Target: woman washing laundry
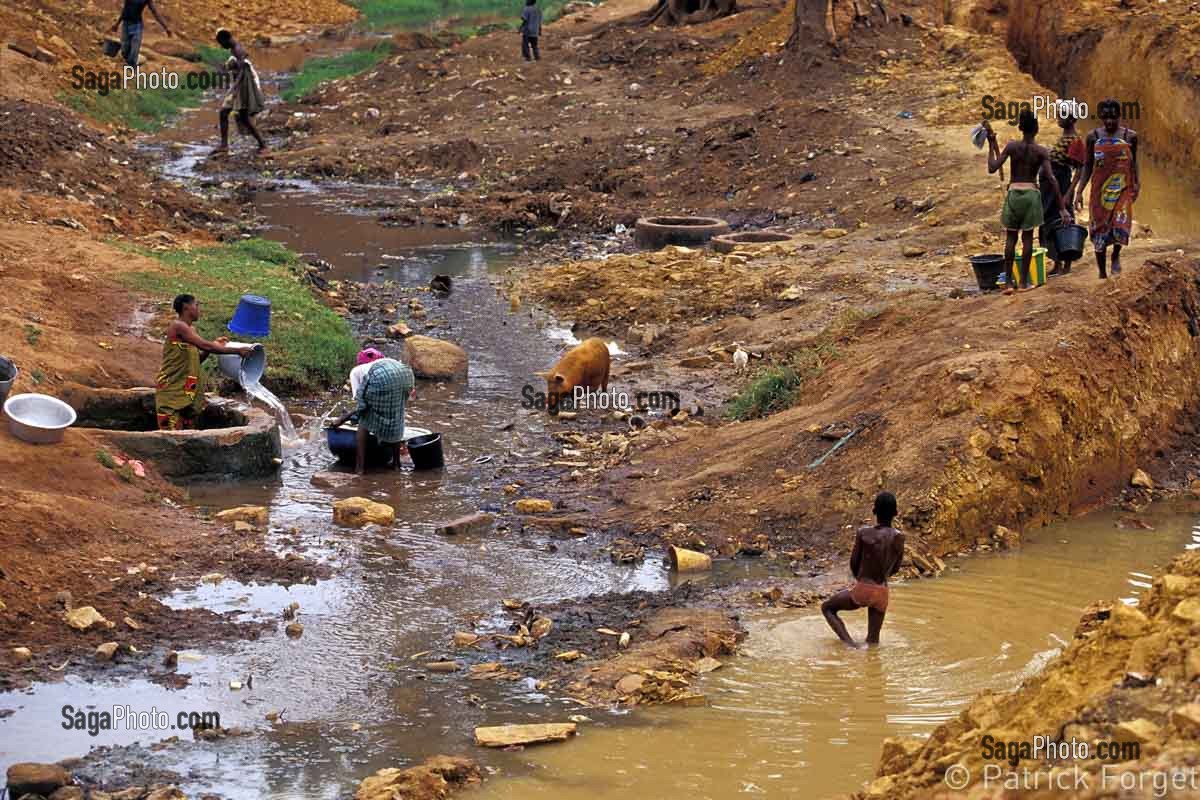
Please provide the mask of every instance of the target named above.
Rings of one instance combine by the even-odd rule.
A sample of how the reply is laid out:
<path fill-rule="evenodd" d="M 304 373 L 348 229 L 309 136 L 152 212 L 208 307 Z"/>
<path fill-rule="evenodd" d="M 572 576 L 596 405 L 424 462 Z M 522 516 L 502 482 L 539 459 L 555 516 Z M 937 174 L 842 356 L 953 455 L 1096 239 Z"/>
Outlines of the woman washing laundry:
<path fill-rule="evenodd" d="M 392 447 L 392 464 L 395 469 L 401 468 L 401 455 L 407 452 L 404 442 L 404 421 L 406 402 L 415 398 L 415 379 L 410 368 L 398 360 L 386 357 L 375 348 L 366 348 L 358 354 L 356 367 L 350 373 L 351 390 L 357 407 L 329 425 L 336 428 L 355 418 L 357 424 L 356 449 L 356 473 L 364 474 L 368 434 L 374 435 L 379 442 Z"/>

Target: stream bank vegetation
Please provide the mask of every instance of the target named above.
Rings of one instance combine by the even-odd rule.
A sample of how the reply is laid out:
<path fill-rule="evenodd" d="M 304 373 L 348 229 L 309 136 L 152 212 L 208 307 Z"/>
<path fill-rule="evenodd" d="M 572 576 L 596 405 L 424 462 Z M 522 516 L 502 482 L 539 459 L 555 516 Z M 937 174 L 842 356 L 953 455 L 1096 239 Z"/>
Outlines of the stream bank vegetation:
<path fill-rule="evenodd" d="M 372 68 L 392 54 L 393 49 L 390 43 L 382 42 L 372 47 L 358 49 L 334 56 L 322 57 L 307 60 L 295 75 L 290 85 L 280 93 L 284 102 L 294 102 L 304 97 L 325 82 L 359 74 Z"/>
<path fill-rule="evenodd" d="M 727 419 L 740 421 L 764 417 L 791 407 L 801 402 L 804 387 L 810 381 L 823 375 L 827 368 L 843 354 L 839 345 L 851 337 L 860 324 L 881 314 L 879 310 L 866 311 L 850 308 L 841 312 L 838 317 L 809 343 L 794 351 L 782 361 L 762 367 L 745 387 L 732 398 L 726 412 Z"/>
<path fill-rule="evenodd" d="M 449 20 L 456 23 L 450 27 L 457 33 L 471 33 L 488 24 L 496 24 L 500 27 L 514 27 L 519 21 L 523 4 L 502 0 L 361 0 L 355 4 L 363 16 L 363 24 L 372 29 L 444 27 L 438 23 Z M 560 15 L 567 0 L 548 0 L 540 3 L 545 23 L 553 21 Z"/>
<path fill-rule="evenodd" d="M 342 383 L 352 363 L 358 346 L 345 320 L 316 300 L 308 286 L 300 281 L 295 271 L 301 263 L 295 253 L 277 243 L 259 239 L 249 239 L 230 244 L 160 253 L 145 253 L 156 257 L 167 269 L 132 272 L 122 276 L 127 285 L 168 303 L 177 293 L 193 293 L 201 302 L 203 316 L 196 327 L 208 339 L 231 335 L 225 327 L 243 294 L 252 293 L 268 297 L 272 302 L 271 333 L 267 341 L 269 352 L 266 377 L 280 390 L 297 394 Z"/>
<path fill-rule="evenodd" d="M 118 86 L 103 94 L 91 91 L 66 91 L 59 97 L 70 108 L 101 123 L 128 128 L 141 132 L 153 132 L 160 129 L 183 110 L 197 107 L 202 103 L 204 91 L 181 84 L 179 88 L 143 89 L 123 89 Z"/>

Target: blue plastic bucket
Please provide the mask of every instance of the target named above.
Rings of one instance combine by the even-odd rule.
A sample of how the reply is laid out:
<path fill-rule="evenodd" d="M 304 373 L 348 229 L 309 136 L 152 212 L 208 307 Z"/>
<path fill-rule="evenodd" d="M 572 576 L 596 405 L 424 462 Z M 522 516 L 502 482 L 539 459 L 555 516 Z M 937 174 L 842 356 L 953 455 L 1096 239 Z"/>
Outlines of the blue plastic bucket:
<path fill-rule="evenodd" d="M 269 336 L 270 324 L 271 304 L 268 298 L 256 295 L 246 294 L 241 297 L 232 319 L 228 325 L 229 330 L 240 335 L 259 337 Z"/>

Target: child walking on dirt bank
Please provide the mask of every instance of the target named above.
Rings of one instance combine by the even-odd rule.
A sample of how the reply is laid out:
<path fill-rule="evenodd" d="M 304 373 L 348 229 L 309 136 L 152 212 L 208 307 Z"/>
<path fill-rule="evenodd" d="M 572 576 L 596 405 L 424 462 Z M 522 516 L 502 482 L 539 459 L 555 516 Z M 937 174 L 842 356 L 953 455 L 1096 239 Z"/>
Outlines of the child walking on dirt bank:
<path fill-rule="evenodd" d="M 897 500 L 890 492 L 881 492 L 874 500 L 875 527 L 862 527 L 857 531 L 850 559 L 850 567 L 855 583 L 849 588 L 839 591 L 822 604 L 821 609 L 826 620 L 839 639 L 853 647 L 860 646 L 852 639 L 837 612 L 868 607 L 868 630 L 866 645 L 878 644 L 890 594 L 886 580 L 897 572 L 904 556 L 904 535 L 890 526 L 897 513 Z"/>
<path fill-rule="evenodd" d="M 1039 127 L 1036 116 L 1031 110 L 1021 110 L 1018 127 L 1022 135 L 1021 141 L 1010 141 L 1000 150 L 995 133 L 984 120 L 989 147 L 988 172 L 993 173 L 1001 169 L 1005 161 L 1011 160 L 1011 180 L 1001 212 L 1001 223 L 1006 233 L 1005 259 L 1004 266 L 1006 275 L 1011 276 L 1018 234 L 1022 244 L 1019 290 L 1032 288 L 1030 273 L 1033 245 L 1033 232 L 1043 224 L 1043 200 L 1037 182 L 1039 175 L 1051 189 L 1062 218 L 1069 217 L 1066 200 L 1052 170 L 1049 150 L 1035 142 Z M 1005 293 L 1016 291 L 1015 287 L 1010 287 Z"/>
<path fill-rule="evenodd" d="M 540 60 L 538 45 L 542 22 L 542 13 L 536 4 L 536 0 L 526 0 L 525 6 L 522 12 L 522 19 L 520 30 L 522 37 L 522 55 L 525 61 Z"/>
<path fill-rule="evenodd" d="M 226 70 L 231 74 L 233 83 L 219 113 L 220 145 L 213 151 L 213 155 L 223 155 L 229 151 L 229 117 L 233 113 L 240 133 L 252 135 L 257 142 L 259 153 L 266 150 L 266 143 L 250 119 L 265 108 L 265 99 L 258 76 L 244 48 L 227 29 L 217 30 L 216 39 L 221 47 L 230 51 L 231 55 L 226 63 Z"/>

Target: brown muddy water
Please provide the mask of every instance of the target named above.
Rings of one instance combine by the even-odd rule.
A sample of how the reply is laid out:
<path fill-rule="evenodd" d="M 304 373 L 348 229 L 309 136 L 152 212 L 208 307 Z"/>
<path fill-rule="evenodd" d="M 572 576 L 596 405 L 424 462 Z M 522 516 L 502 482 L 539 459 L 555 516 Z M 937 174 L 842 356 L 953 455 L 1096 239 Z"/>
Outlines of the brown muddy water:
<path fill-rule="evenodd" d="M 479 796 L 491 800 L 680 797 L 715 799 L 743 795 L 815 798 L 856 790 L 873 777 L 883 738 L 898 735 L 922 736 L 956 715 L 982 689 L 1010 689 L 1041 669 L 1069 639 L 1083 607 L 1098 598 L 1117 598 L 1134 605 L 1152 575 L 1182 549 L 1200 547 L 1200 525 L 1192 516 L 1149 514 L 1156 531 L 1119 531 L 1114 514 L 1103 513 L 1037 531 L 1028 545 L 1016 553 L 956 560 L 945 577 L 895 586 L 879 649 L 856 651 L 839 644 L 818 612 L 771 611 L 747 618 L 751 634 L 741 656 L 707 677 L 701 689 L 710 700 L 707 709 L 645 709 L 626 725 L 587 728 L 575 743 L 526 751 L 518 760 L 529 766 L 525 774 L 489 782 Z M 850 615 L 852 633 L 860 641 L 865 633 L 865 614 Z"/>

